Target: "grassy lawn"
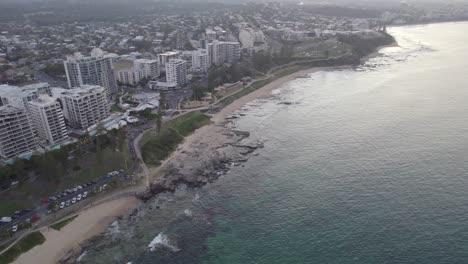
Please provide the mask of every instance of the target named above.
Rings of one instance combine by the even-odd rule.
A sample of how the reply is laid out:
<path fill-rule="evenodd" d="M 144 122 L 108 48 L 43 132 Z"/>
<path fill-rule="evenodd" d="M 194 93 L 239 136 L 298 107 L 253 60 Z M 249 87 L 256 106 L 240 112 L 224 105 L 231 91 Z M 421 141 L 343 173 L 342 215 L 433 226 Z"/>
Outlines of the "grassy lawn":
<path fill-rule="evenodd" d="M 189 135 L 195 131 L 197 129 L 206 125 L 210 123 L 210 118 L 205 115 L 199 111 L 194 111 L 174 119 L 168 122 L 166 125 L 172 128 L 182 135 L 184 137 Z"/>
<path fill-rule="evenodd" d="M 5 254 L 0 255 L 0 264 L 5 264 L 13 262 L 16 258 L 20 256 L 21 254 L 26 252 L 38 245 L 40 245 L 44 243 L 46 239 L 45 238 L 40 232 L 34 232 L 23 238 L 11 248 L 4 253 Z"/>
<path fill-rule="evenodd" d="M 50 226 L 53 229 L 59 231 L 68 224 L 72 222 L 72 221 L 78 217 L 78 215 L 77 215 L 75 216 L 74 216 L 70 218 L 69 218 L 57 223 Z"/>
<path fill-rule="evenodd" d="M 15 211 L 23 209 L 31 205 L 22 201 L 21 202 L 19 201 L 5 200 L 0 202 L 0 217 L 13 215 Z"/>
<path fill-rule="evenodd" d="M 147 164 L 158 166 L 162 160 L 166 159 L 177 147 L 184 139 L 184 137 L 189 135 L 197 129 L 210 123 L 210 118 L 199 111 L 195 111 L 174 119 L 168 122 L 164 125 L 159 133 L 155 130 L 151 130 L 145 133 L 140 143 L 143 159 Z"/>
<path fill-rule="evenodd" d="M 111 107 L 111 112 L 126 112 L 116 104 L 113 104 Z"/>
<path fill-rule="evenodd" d="M 48 197 L 71 187 L 82 184 L 94 179 L 101 177 L 107 172 L 120 169 L 126 169 L 126 165 L 131 168 L 132 162 L 128 147 L 126 143 L 122 152 L 109 147 L 103 149 L 100 155 L 91 152 L 84 155 L 79 162 L 79 170 L 68 170 L 60 180 L 60 182 L 55 184 L 36 177 L 21 183 L 13 189 L 0 193 L 0 217 L 11 215 L 12 212 L 29 207 L 39 206 L 41 198 Z"/>

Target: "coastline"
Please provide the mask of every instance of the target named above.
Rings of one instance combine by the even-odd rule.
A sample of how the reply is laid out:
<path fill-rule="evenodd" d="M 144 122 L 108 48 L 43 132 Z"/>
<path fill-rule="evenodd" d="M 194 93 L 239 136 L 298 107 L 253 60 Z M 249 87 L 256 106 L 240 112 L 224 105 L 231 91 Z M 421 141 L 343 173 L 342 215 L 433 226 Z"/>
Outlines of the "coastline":
<path fill-rule="evenodd" d="M 39 230 L 45 237 L 46 241 L 41 245 L 35 247 L 18 257 L 13 263 L 23 264 L 30 263 L 58 263 L 63 259 L 71 255 L 79 254 L 83 242 L 93 237 L 106 230 L 107 227 L 120 216 L 131 213 L 141 202 L 134 197 L 126 197 L 103 203 L 85 210 L 80 213 L 77 218 L 63 228 L 62 230 L 58 231 L 48 227 L 45 227 Z"/>
<path fill-rule="evenodd" d="M 179 184 L 186 184 L 192 187 L 200 186 L 213 181 L 228 172 L 231 166 L 237 166 L 241 163 L 246 161 L 255 154 L 255 150 L 264 146 L 261 142 L 250 140 L 248 132 L 232 130 L 230 116 L 240 109 L 246 104 L 257 99 L 270 97 L 272 91 L 281 87 L 285 84 L 298 78 L 317 72 L 351 69 L 354 65 L 345 65 L 343 66 L 314 67 L 297 71 L 279 78 L 261 87 L 256 90 L 237 99 L 213 115 L 211 119 L 213 123 L 197 130 L 180 144 L 175 152 L 157 168 L 157 172 L 162 175 L 152 181 L 151 191 L 139 199 L 143 200 L 150 199 L 160 193 L 168 191 L 174 191 Z M 40 230 L 46 238 L 46 242 L 21 255 L 14 263 L 75 263 L 76 258 L 80 255 L 86 243 L 107 229 L 110 224 L 121 216 L 132 214 L 142 202 L 135 197 L 119 199 L 103 203 L 80 212 L 79 216 L 59 232 L 45 227 Z M 362 58 L 361 62 L 375 56 L 381 49 L 394 44 L 376 47 L 374 52 Z"/>

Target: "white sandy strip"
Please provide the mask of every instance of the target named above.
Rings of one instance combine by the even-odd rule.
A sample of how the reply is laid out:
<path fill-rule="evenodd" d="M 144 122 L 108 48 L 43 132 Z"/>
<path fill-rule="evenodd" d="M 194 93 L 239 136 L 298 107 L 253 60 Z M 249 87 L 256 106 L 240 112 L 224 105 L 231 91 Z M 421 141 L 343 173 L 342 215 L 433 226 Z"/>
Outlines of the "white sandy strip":
<path fill-rule="evenodd" d="M 139 204 L 139 200 L 133 197 L 128 197 L 115 200 L 101 204 L 81 212 L 77 218 L 67 225 L 60 231 L 47 228 L 41 230 L 42 234 L 46 237 L 45 243 L 32 249 L 19 257 L 14 263 L 23 264 L 41 263 L 48 264 L 56 263 L 68 254 L 70 250 L 79 250 L 81 243 L 104 231 L 117 217 L 130 213 Z"/>

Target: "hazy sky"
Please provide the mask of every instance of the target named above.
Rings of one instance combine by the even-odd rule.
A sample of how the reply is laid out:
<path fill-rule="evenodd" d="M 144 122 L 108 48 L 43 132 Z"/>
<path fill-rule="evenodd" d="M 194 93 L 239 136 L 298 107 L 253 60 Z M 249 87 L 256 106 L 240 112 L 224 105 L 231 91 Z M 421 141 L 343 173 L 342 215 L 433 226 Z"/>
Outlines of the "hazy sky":
<path fill-rule="evenodd" d="M 339 4 L 353 4 L 366 3 L 371 5 L 386 4 L 395 4 L 403 1 L 401 0 L 176 0 L 177 2 L 181 2 L 185 1 L 190 2 L 215 2 L 228 3 L 251 2 L 279 2 L 283 1 L 288 2 L 298 2 L 313 3 L 320 4 L 318 3 Z M 85 2 L 105 2 L 109 3 L 114 2 L 122 3 L 147 2 L 157 2 L 160 0 L 0 0 L 0 3 L 16 3 L 41 2 L 45 3 L 64 2 L 72 2 L 76 3 Z M 404 2 L 411 3 L 468 3 L 468 0 L 403 0 Z M 164 0 L 167 2 L 168 0 Z"/>

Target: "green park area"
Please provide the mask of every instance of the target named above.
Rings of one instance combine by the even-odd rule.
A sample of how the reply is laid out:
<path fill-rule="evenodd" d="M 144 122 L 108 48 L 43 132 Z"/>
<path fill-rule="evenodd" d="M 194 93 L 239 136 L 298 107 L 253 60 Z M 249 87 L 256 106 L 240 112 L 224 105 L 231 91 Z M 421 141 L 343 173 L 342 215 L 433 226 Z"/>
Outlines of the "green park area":
<path fill-rule="evenodd" d="M 184 139 L 184 137 L 189 135 L 197 129 L 210 123 L 210 118 L 199 111 L 194 111 L 173 119 L 163 125 L 159 131 L 156 129 L 147 131 L 140 142 L 140 145 L 142 152 L 143 161 L 149 165 L 158 166 L 160 162 L 170 155 Z"/>
<path fill-rule="evenodd" d="M 64 191 L 64 190 L 75 186 L 80 185 L 103 176 L 110 171 L 131 168 L 132 162 L 124 132 L 123 130 L 114 130 L 94 138 L 87 137 L 83 137 L 80 141 L 46 153 L 33 155 L 30 159 L 17 159 L 14 163 L 0 167 L 0 185 L 4 187 L 0 194 L 0 216 L 10 216 L 14 211 L 39 205 L 42 198 L 48 197 Z M 10 187 L 11 181 L 18 181 L 18 184 Z"/>

